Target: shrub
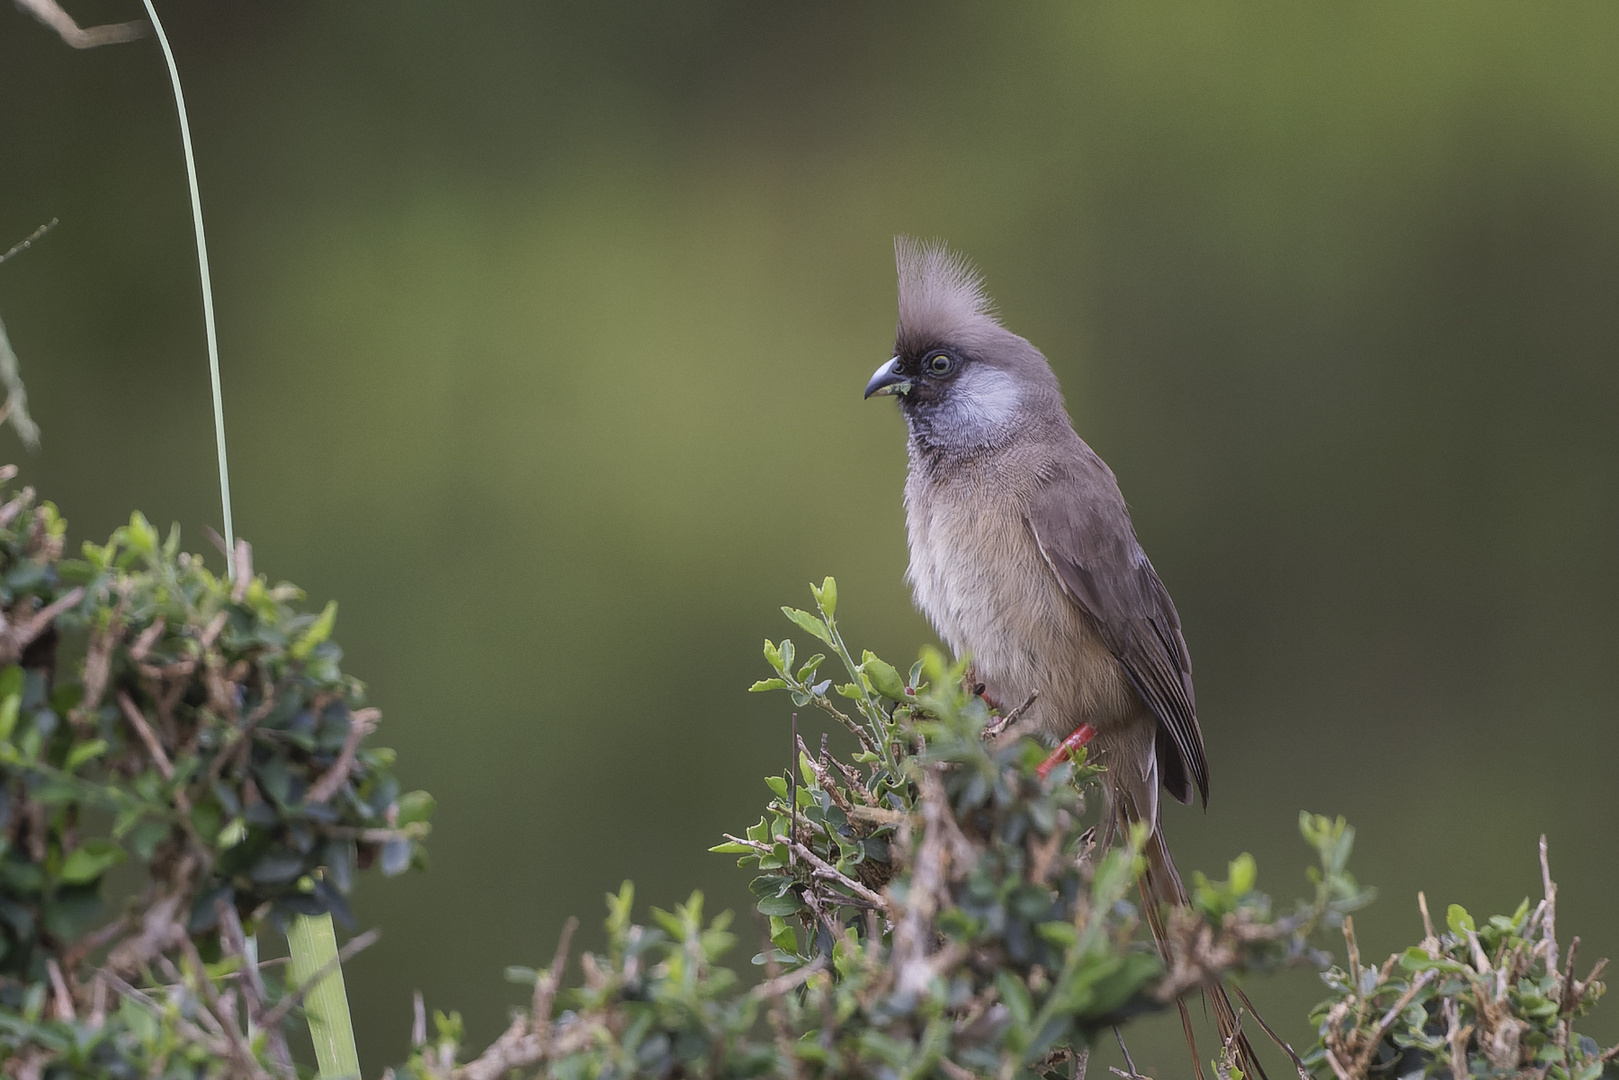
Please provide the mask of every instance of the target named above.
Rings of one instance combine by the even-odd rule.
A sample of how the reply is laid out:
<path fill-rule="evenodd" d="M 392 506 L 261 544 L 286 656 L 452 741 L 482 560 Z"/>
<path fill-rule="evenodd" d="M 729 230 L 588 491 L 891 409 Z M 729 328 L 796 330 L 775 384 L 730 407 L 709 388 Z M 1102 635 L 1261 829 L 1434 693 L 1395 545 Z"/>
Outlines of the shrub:
<path fill-rule="evenodd" d="M 341 652 L 330 639 L 336 607 L 301 612 L 299 590 L 254 576 L 245 542 L 234 553 L 235 581 L 213 575 L 199 557 L 180 551 L 177 530 L 164 539 L 138 514 L 104 545 L 85 544 L 80 559 L 63 558 L 65 522 L 26 488 L 0 505 L 0 1053 L 11 1076 L 260 1076 L 290 1069 L 282 1028 L 298 1002 L 274 972 L 255 963 L 254 934 L 298 914 L 331 913 L 351 923 L 345 899 L 357 869 L 378 863 L 386 875 L 420 863 L 432 800 L 421 792 L 402 796 L 391 773 L 392 751 L 365 745 L 379 714 L 365 705 L 363 685 L 340 670 Z"/>

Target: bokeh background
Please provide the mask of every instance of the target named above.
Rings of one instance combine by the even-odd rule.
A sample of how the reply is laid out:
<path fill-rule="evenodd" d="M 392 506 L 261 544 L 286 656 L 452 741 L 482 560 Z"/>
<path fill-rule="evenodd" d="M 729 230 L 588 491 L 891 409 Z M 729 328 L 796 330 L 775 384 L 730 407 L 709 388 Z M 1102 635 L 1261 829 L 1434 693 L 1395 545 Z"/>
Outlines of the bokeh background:
<path fill-rule="evenodd" d="M 809 580 L 836 574 L 850 638 L 899 661 L 931 638 L 903 586 L 902 427 L 890 403 L 859 399 L 892 340 L 892 234 L 943 236 L 980 263 L 1007 321 L 1052 357 L 1079 429 L 1113 465 L 1188 628 L 1214 781 L 1209 812 L 1173 807 L 1166 824 L 1183 866 L 1216 870 L 1247 849 L 1276 896 L 1303 894 L 1299 809 L 1345 814 L 1360 828 L 1356 869 L 1383 897 L 1359 919 L 1366 952 L 1381 955 L 1419 936 L 1415 894 L 1495 912 L 1538 890 L 1535 837 L 1549 833 L 1564 917 L 1591 957 L 1619 952 L 1615 668 L 1619 587 L 1619 9 L 1598 4 L 1092 5 L 645 3 L 176 2 L 163 5 L 190 99 L 215 277 L 238 529 L 254 542 L 260 568 L 341 603 L 338 638 L 379 705 L 405 781 L 439 796 L 431 872 L 360 887 L 357 911 L 386 934 L 348 973 L 367 1070 L 405 1057 L 412 988 L 465 1015 L 478 1042 L 505 1027 L 505 964 L 545 962 L 568 913 L 596 925 L 602 892 L 633 876 L 643 901 L 667 906 L 699 887 L 750 931 L 744 874 L 703 849 L 756 816 L 764 774 L 787 760 L 787 702 L 743 693 Z M 137 507 L 199 548 L 220 516 L 192 235 L 175 116 L 155 41 L 77 53 L 7 4 L 0 12 L 0 249 L 54 216 L 58 229 L 0 271 L 0 302 L 45 438 L 30 457 L 7 431 L 0 445 L 85 538 L 102 537 Z M 1255 986 L 1271 1020 L 1300 1043 L 1319 984 L 1307 972 Z M 1173 1021 L 1133 1035 L 1137 1059 L 1163 1077 L 1187 1072 Z M 134 2 L 71 3 L 83 23 L 137 17 Z M 1619 1039 L 1614 1007 L 1589 1031 Z"/>

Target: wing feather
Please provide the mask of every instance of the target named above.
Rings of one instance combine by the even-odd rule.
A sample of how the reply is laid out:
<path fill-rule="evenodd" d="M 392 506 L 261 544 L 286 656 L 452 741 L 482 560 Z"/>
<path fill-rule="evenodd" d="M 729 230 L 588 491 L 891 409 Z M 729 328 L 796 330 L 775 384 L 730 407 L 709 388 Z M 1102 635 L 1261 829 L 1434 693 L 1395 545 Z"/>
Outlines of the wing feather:
<path fill-rule="evenodd" d="M 1158 721 L 1157 750 L 1162 781 L 1171 794 L 1182 802 L 1190 801 L 1194 783 L 1205 806 L 1208 798 L 1208 773 L 1201 732 L 1196 715 L 1189 654 L 1173 602 L 1137 540 L 1125 506 L 1109 469 L 1091 453 L 1083 468 L 1052 479 L 1034 498 L 1028 522 L 1042 553 L 1067 594 L 1087 613 L 1106 645 Z"/>

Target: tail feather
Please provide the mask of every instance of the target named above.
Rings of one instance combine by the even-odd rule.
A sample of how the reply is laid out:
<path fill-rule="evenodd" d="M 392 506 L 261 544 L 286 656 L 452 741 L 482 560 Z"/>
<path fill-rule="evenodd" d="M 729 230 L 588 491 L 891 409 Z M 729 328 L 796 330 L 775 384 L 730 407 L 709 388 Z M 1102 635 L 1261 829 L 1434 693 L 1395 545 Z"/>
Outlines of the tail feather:
<path fill-rule="evenodd" d="M 1155 827 L 1145 847 L 1146 869 L 1140 884 L 1148 920 L 1155 942 L 1167 963 L 1167 935 L 1159 905 L 1188 906 L 1190 899 L 1159 830 Z M 1205 1000 L 1212 1003 L 1216 1024 L 1224 1047 L 1229 1046 L 1234 1050 L 1237 1064 L 1247 1080 L 1269 1080 L 1251 1044 L 1241 1029 L 1237 1013 L 1223 986 L 1217 984 L 1204 988 Z M 1202 1080 L 1201 1065 L 1185 1000 L 1177 1002 L 1198 1078 Z"/>

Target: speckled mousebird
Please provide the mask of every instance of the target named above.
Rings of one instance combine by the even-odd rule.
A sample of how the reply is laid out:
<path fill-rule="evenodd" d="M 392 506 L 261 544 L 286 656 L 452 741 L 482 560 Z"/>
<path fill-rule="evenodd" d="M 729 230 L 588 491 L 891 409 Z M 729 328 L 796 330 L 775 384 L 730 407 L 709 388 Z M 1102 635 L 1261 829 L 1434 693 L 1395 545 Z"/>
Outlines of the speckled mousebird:
<path fill-rule="evenodd" d="M 1139 542 L 1113 472 L 1073 429 L 1057 379 L 1040 350 L 999 323 L 977 272 L 944 246 L 897 238 L 899 316 L 893 356 L 873 374 L 864 394 L 896 396 L 908 429 L 909 470 L 905 494 L 910 563 L 907 575 L 917 603 L 953 652 L 971 657 L 972 673 L 988 702 L 1008 710 L 1034 700 L 1003 738 L 1027 733 L 1061 745 L 1051 764 L 1070 747 L 1088 743 L 1096 761 L 1106 768 L 1107 834 L 1136 821 L 1151 826 L 1143 891 L 1155 934 L 1162 937 L 1159 903 L 1187 904 L 1187 895 L 1159 830 L 1159 787 L 1184 803 L 1197 794 L 1206 806 L 1209 779 L 1186 642 L 1171 598 Z M 1221 987 L 1210 992 L 1223 1040 L 1237 1026 L 1233 1009 Z M 1264 1076 L 1240 1032 L 1239 1047 L 1248 1076 Z"/>

